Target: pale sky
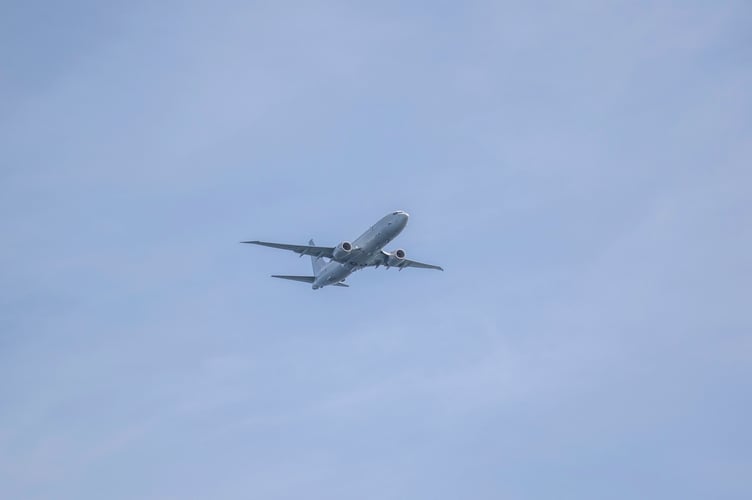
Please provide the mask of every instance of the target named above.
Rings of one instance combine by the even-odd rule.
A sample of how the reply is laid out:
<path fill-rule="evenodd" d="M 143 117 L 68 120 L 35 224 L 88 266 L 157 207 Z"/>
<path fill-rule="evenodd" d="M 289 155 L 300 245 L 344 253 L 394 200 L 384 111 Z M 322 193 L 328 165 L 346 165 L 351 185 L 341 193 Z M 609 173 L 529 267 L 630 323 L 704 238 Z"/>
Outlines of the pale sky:
<path fill-rule="evenodd" d="M 593 499 L 752 499 L 752 76 L 752 5 L 747 1 L 589 1 L 566 2 L 129 2 L 117 7 L 98 2 L 4 2 L 0 7 L 0 443 L 0 498 L 5 499 Z M 289 253 L 237 243 L 247 239 L 329 245 L 354 238 L 383 215 L 400 208 L 412 214 L 405 232 L 387 249 L 404 248 L 411 259 L 443 265 L 446 272 L 366 270 L 350 277 L 351 287 L 313 291 L 305 284 L 270 279 L 269 274 L 309 274 L 311 262 Z"/>

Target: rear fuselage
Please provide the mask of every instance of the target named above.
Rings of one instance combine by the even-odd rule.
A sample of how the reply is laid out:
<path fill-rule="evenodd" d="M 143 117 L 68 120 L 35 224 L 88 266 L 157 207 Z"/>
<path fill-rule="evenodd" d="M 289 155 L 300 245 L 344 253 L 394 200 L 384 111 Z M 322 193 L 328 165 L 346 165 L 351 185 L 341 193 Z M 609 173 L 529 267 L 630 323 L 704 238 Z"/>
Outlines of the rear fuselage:
<path fill-rule="evenodd" d="M 322 287 L 339 283 L 356 270 L 367 265 L 371 262 L 376 254 L 401 233 L 408 221 L 408 213 L 398 211 L 385 216 L 372 226 L 359 237 L 352 242 L 352 250 L 343 258 L 332 260 L 324 266 L 316 277 L 312 285 L 313 290 Z"/>

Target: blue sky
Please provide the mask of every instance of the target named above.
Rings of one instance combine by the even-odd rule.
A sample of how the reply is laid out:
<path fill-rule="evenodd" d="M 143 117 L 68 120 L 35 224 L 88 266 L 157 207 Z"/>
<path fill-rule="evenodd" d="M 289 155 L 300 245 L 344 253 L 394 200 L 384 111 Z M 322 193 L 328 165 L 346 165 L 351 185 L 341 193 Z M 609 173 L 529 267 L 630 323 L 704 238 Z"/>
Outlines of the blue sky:
<path fill-rule="evenodd" d="M 390 2 L 373 5 L 344 2 L 224 2 L 100 3 L 5 2 L 0 9 L 0 484 L 0 499 L 394 498 L 483 499 L 611 498 L 744 499 L 752 497 L 752 309 L 752 169 L 752 10 L 748 2 Z M 447 272 L 368 270 L 352 276 L 350 288 L 312 291 L 307 286 L 268 279 L 269 273 L 308 274 L 311 262 L 286 253 L 237 244 L 245 239 L 331 244 L 356 237 L 379 217 L 397 208 L 411 213 L 410 225 L 395 243 L 413 258 L 443 265 Z"/>

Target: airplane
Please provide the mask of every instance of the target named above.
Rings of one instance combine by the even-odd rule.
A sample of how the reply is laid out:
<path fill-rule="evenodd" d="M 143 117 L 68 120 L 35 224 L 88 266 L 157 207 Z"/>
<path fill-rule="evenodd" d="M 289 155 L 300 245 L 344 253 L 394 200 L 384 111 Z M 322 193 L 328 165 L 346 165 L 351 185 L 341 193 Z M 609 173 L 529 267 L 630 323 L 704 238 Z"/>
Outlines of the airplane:
<path fill-rule="evenodd" d="M 397 267 L 400 271 L 407 267 L 443 270 L 440 266 L 422 263 L 406 259 L 406 253 L 402 248 L 389 253 L 382 249 L 403 231 L 407 223 L 409 216 L 406 212 L 399 210 L 383 217 L 353 242 L 343 241 L 335 247 L 316 246 L 311 238 L 308 245 L 295 245 L 257 241 L 246 241 L 240 242 L 287 250 L 311 257 L 314 276 L 273 275 L 270 277 L 309 283 L 314 290 L 327 286 L 349 287 L 344 282 L 349 275 L 358 270 L 373 266 Z"/>

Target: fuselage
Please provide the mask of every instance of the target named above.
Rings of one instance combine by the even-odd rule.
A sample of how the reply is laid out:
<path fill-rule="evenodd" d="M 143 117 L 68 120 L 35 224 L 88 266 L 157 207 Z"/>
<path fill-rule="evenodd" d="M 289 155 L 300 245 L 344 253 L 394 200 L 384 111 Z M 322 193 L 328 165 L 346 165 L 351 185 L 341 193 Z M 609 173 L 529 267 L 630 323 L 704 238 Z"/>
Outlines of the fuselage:
<path fill-rule="evenodd" d="M 322 268 L 312 284 L 312 288 L 316 289 L 339 283 L 355 271 L 367 265 L 373 260 L 374 256 L 402 232 L 408 221 L 409 215 L 402 211 L 396 211 L 382 218 L 356 239 L 352 243 L 352 250 L 342 259 L 333 259 Z"/>

